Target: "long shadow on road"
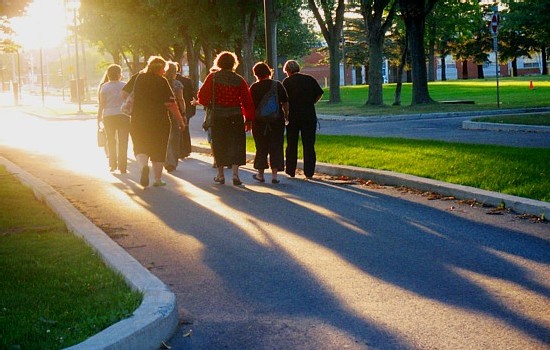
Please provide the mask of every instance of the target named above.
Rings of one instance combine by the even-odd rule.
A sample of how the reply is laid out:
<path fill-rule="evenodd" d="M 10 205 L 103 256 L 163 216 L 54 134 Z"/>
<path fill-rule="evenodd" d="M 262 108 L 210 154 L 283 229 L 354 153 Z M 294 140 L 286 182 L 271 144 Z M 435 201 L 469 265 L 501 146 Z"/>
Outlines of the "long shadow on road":
<path fill-rule="evenodd" d="M 543 343 L 550 341 L 548 328 L 542 323 L 524 315 L 494 296 L 499 294 L 484 282 L 495 279 L 524 288 L 542 298 L 550 296 L 548 286 L 537 280 L 522 262 L 549 265 L 550 249 L 548 241 L 513 231 L 478 223 L 418 204 L 362 189 L 342 188 L 328 184 L 287 180 L 277 188 L 253 184 L 241 188 L 212 185 L 209 180 L 185 174 L 178 177 L 179 192 L 142 190 L 127 182 L 123 190 L 135 193 L 151 212 L 171 228 L 183 235 L 191 236 L 203 245 L 201 260 L 213 273 L 218 282 L 207 279 L 184 294 L 180 300 L 197 321 L 193 343 L 198 348 L 217 348 L 222 347 L 258 348 L 259 344 L 286 343 L 288 334 L 299 335 L 309 348 L 322 348 L 334 341 L 344 344 L 352 338 L 357 347 L 416 348 L 411 341 L 419 323 L 428 328 L 430 315 L 452 316 L 444 305 L 458 309 L 464 320 L 452 323 L 472 322 L 478 318 L 494 320 Z M 266 325 L 268 316 L 275 316 L 285 323 Z M 431 311 L 422 311 L 431 301 L 442 305 Z M 479 338 L 492 339 L 490 334 L 477 334 Z M 166 209 L 166 203 L 178 203 L 176 207 Z M 186 267 L 181 267 L 181 278 L 185 278 Z M 201 224 L 185 218 L 200 218 Z M 202 301 L 198 301 L 196 293 L 201 294 Z M 321 334 L 329 329 L 331 336 Z M 427 316 L 428 320 L 414 319 Z"/>

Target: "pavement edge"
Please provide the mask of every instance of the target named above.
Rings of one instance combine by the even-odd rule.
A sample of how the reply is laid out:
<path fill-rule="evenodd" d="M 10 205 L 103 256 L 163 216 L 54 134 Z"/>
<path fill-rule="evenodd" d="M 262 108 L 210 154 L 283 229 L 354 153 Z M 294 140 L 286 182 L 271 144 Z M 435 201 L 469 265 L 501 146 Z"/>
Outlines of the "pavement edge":
<path fill-rule="evenodd" d="M 414 188 L 423 191 L 434 192 L 446 196 L 450 196 L 460 199 L 471 199 L 484 204 L 496 207 L 503 206 L 517 213 L 533 215 L 548 218 L 550 217 L 550 203 L 491 191 L 424 178 L 412 175 L 397 173 L 389 171 L 338 165 L 323 163 L 317 163 L 316 171 L 334 176 L 345 176 L 353 178 L 358 178 L 369 179 L 381 185 L 400 186 L 404 186 Z"/>
<path fill-rule="evenodd" d="M 82 342 L 66 349 L 75 350 L 102 349 L 158 349 L 162 342 L 170 338 L 176 330 L 179 320 L 175 294 L 169 290 L 167 286 L 131 256 L 121 247 L 109 238 L 107 234 L 95 225 L 49 185 L 33 176 L 5 158 L 0 156 L 0 163 L 6 167 L 7 171 L 15 176 L 25 185 L 33 190 L 35 197 L 47 204 L 66 224 L 69 231 L 85 240 L 100 256 L 109 267 L 122 275 L 129 286 L 143 294 L 142 304 L 135 311 L 131 317 L 120 321 Z"/>

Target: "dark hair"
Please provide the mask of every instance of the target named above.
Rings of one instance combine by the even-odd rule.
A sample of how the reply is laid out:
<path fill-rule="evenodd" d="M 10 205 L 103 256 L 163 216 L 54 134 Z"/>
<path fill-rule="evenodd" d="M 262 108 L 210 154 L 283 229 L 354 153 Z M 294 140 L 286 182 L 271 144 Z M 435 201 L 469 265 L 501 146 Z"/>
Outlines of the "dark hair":
<path fill-rule="evenodd" d="M 215 59 L 214 62 L 213 69 L 216 70 L 224 69 L 229 70 L 235 70 L 236 68 L 239 64 L 236 54 L 228 51 L 224 51 L 220 53 L 219 53 Z"/>
<path fill-rule="evenodd" d="M 273 71 L 266 63 L 262 62 L 259 62 L 254 65 L 253 70 L 254 75 L 259 79 L 267 77 L 268 78 L 272 75 Z"/>

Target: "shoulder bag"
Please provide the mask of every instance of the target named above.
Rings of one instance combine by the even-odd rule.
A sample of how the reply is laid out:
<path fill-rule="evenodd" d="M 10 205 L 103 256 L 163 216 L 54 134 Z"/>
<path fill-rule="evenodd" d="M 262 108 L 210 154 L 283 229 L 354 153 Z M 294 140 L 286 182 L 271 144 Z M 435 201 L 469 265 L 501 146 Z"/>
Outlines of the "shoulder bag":
<path fill-rule="evenodd" d="M 121 106 L 121 112 L 127 115 L 131 115 L 132 114 L 135 100 L 134 94 L 138 79 L 140 74 L 139 73 L 135 80 L 133 86 L 132 91 L 127 97 Z"/>
<path fill-rule="evenodd" d="M 211 101 L 210 105 L 206 107 L 206 110 L 204 119 L 202 125 L 203 130 L 206 131 L 212 126 L 212 118 L 214 111 L 215 90 L 215 79 L 216 73 L 213 73 L 212 88 L 212 94 Z"/>

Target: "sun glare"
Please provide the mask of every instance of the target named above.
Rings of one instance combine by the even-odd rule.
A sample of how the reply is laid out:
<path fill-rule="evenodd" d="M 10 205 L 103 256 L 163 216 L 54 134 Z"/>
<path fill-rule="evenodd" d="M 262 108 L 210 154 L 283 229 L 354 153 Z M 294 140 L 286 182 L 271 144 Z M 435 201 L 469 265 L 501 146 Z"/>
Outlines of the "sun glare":
<path fill-rule="evenodd" d="M 67 24 L 66 17 L 65 8 L 62 0 L 34 0 L 27 8 L 25 16 L 12 18 L 11 23 L 16 34 L 14 40 L 25 49 L 32 49 L 56 47 L 63 42 L 67 35 Z"/>

